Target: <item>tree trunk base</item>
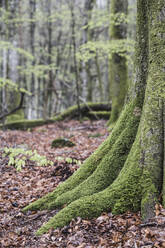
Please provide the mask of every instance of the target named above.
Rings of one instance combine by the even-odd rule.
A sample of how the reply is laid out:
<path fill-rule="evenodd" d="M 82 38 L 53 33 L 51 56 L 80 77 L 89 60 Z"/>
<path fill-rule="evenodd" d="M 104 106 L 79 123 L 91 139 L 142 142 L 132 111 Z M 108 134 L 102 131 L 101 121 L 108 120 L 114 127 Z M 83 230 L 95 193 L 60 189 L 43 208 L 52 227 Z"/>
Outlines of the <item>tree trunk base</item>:
<path fill-rule="evenodd" d="M 98 217 L 102 212 L 111 211 L 116 214 L 123 213 L 127 211 L 137 211 L 141 209 L 143 218 L 147 219 L 153 216 L 154 212 L 154 208 L 160 191 L 159 190 L 153 179 L 154 175 L 158 176 L 157 167 L 152 167 L 152 172 L 150 172 L 150 167 L 145 167 L 141 161 L 143 159 L 141 147 L 141 133 L 143 125 L 146 127 L 143 122 L 143 118 L 139 125 L 139 121 L 141 116 L 141 110 L 138 105 L 139 103 L 135 100 L 127 105 L 121 115 L 119 120 L 114 128 L 112 133 L 102 144 L 84 163 L 71 177 L 61 184 L 51 193 L 25 207 L 22 211 L 33 210 L 52 209 L 62 207 L 67 204 L 67 206 L 59 212 L 37 231 L 37 235 L 40 235 L 46 232 L 52 227 L 54 228 L 61 227 L 68 224 L 72 219 L 77 217 L 88 218 Z"/>

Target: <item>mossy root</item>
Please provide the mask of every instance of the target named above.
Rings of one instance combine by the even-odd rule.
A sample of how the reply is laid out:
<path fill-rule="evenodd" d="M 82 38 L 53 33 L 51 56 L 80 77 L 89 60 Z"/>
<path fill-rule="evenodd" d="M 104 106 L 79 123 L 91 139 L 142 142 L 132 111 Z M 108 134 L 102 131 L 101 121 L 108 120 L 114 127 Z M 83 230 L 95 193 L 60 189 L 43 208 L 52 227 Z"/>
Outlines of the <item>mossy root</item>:
<path fill-rule="evenodd" d="M 109 150 L 95 170 L 92 175 L 91 175 L 85 180 L 80 184 L 72 190 L 62 194 L 55 200 L 48 205 L 48 209 L 53 209 L 56 207 L 60 207 L 64 205 L 64 204 L 68 204 L 77 199 L 81 197 L 93 194 L 105 189 L 107 187 L 115 180 L 123 166 L 126 160 L 130 150 L 135 138 L 139 122 L 138 118 L 132 115 L 132 117 L 128 123 L 126 128 L 122 132 L 110 150 Z"/>
<path fill-rule="evenodd" d="M 76 200 L 71 203 L 66 207 L 59 212 L 37 231 L 37 235 L 40 235 L 46 232 L 51 228 L 61 227 L 68 224 L 72 219 L 78 217 L 87 218 L 91 218 L 99 216 L 102 212 L 111 210 L 115 214 L 123 213 L 127 211 L 137 211 L 142 209 L 144 217 L 152 216 L 154 211 L 153 206 L 154 203 L 157 198 L 159 191 L 157 187 L 153 181 L 152 175 L 150 173 L 150 168 L 144 168 L 139 165 L 141 155 L 140 138 L 140 133 L 138 130 L 138 134 L 125 163 L 123 167 L 115 181 L 105 189 L 99 192 L 89 196 L 85 196 L 80 198 Z M 148 210 L 146 206 L 148 199 L 152 206 L 153 207 L 149 210 L 150 212 L 148 216 Z"/>
<path fill-rule="evenodd" d="M 139 149 L 135 150 L 135 145 L 131 150 L 134 155 L 134 161 L 137 168 L 136 171 L 132 163 L 133 158 L 129 155 L 125 164 L 119 175 L 115 181 L 108 187 L 104 190 L 90 196 L 86 196 L 74 201 L 66 207 L 60 211 L 57 215 L 52 218 L 44 225 L 37 231 L 37 235 L 40 235 L 46 232 L 52 227 L 54 228 L 61 227 L 68 224 L 72 219 L 79 216 L 83 218 L 90 218 L 95 217 L 100 215 L 103 211 L 114 210 L 115 213 L 124 211 L 133 208 L 134 210 L 140 208 L 141 190 L 141 184 L 136 183 L 140 181 L 141 173 L 141 169 L 138 169 L 137 164 L 137 160 L 139 153 Z M 136 203 L 134 202 L 136 198 Z"/>
<path fill-rule="evenodd" d="M 45 196 L 30 204 L 23 209 L 23 213 L 24 211 L 33 210 L 37 210 L 48 209 L 51 204 L 50 203 L 55 201 L 56 198 L 60 196 L 60 195 L 73 189 L 83 182 L 85 180 L 94 172 L 101 161 L 104 157 L 109 151 L 127 125 L 129 118 L 129 117 L 132 113 L 134 106 L 134 104 L 129 104 L 131 105 L 126 106 L 125 110 L 124 110 L 119 122 L 118 123 L 115 127 L 112 133 L 86 161 L 84 163 L 74 174 L 63 183 L 58 186 L 53 192 L 49 193 Z"/>
<path fill-rule="evenodd" d="M 99 216 L 102 212 L 112 210 L 115 214 L 124 212 L 130 210 L 136 211 L 140 209 L 140 198 L 141 188 L 139 184 L 132 185 L 131 179 L 127 178 L 127 185 L 115 183 L 110 186 L 104 190 L 98 193 L 88 196 L 83 197 L 73 202 L 59 212 L 37 231 L 37 235 L 40 235 L 46 232 L 51 228 L 61 227 L 68 224 L 72 219 L 78 217 L 87 218 L 91 219 L 91 218 Z M 138 176 L 136 174 L 136 179 Z M 136 203 L 135 201 L 136 198 Z"/>

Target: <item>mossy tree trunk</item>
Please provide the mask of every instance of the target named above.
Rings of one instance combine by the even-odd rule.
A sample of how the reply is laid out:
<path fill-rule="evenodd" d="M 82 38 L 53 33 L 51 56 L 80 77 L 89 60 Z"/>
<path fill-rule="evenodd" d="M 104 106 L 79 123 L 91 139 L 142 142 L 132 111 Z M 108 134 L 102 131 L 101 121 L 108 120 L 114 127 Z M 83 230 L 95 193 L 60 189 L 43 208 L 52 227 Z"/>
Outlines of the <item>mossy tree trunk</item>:
<path fill-rule="evenodd" d="M 110 117 L 109 124 L 115 122 L 118 118 L 123 106 L 125 97 L 127 90 L 127 68 L 126 59 L 125 54 L 126 56 L 126 51 L 124 52 L 122 56 L 120 53 L 113 53 L 111 58 L 110 61 L 109 76 L 110 86 L 110 97 L 112 101 L 112 111 Z M 128 5 L 128 1 L 126 0 L 112 0 L 111 3 L 111 14 L 112 16 L 110 26 L 110 39 L 113 40 L 119 40 L 126 39 L 127 35 L 127 27 L 126 20 L 125 21 L 124 19 L 122 23 L 120 19 L 123 14 L 125 18 L 125 20 L 127 16 Z"/>
<path fill-rule="evenodd" d="M 65 225 L 69 223 L 71 219 L 80 216 L 83 218 L 90 218 L 98 216 L 105 211 L 111 211 L 114 213 L 122 213 L 128 210 L 134 211 L 141 210 L 144 219 L 148 219 L 154 215 L 154 207 L 160 193 L 163 192 L 163 199 L 165 199 L 165 184 L 163 179 L 164 147 L 164 113 L 165 109 L 164 105 L 165 97 L 164 65 L 165 57 L 164 37 L 165 23 L 164 0 L 138 0 L 137 34 L 136 61 L 136 78 L 134 86 L 134 94 L 123 110 L 119 119 L 112 133 L 101 145 L 68 180 L 60 185 L 51 193 L 25 207 L 24 210 L 51 209 L 68 205 L 60 211 L 44 225 L 38 230 L 37 235 L 41 234 L 47 231 L 52 227 L 57 228 Z"/>

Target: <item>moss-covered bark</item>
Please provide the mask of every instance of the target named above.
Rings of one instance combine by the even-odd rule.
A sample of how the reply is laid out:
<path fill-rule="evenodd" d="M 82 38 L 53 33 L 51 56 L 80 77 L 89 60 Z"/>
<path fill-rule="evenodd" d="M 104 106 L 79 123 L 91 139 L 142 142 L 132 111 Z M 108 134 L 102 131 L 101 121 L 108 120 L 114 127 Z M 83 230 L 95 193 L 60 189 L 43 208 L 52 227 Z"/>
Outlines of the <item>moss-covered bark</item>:
<path fill-rule="evenodd" d="M 145 98 L 144 113 L 144 122 L 143 127 L 141 130 L 142 135 L 141 142 L 141 149 L 143 156 L 143 162 L 144 172 L 145 178 L 150 178 L 150 183 L 148 182 L 143 195 L 142 210 L 144 217 L 149 217 L 153 215 L 153 209 L 157 198 L 157 194 L 162 190 L 163 176 L 164 147 L 164 122 L 165 82 L 164 78 L 165 58 L 165 43 L 164 39 L 165 29 L 165 20 L 164 7 L 165 2 L 162 0 L 157 1 L 153 0 L 148 2 L 149 30 L 149 59 L 148 76 L 146 94 Z M 150 211 L 145 212 L 149 207 Z M 164 191 L 163 193 L 163 199 L 165 196 Z"/>
<path fill-rule="evenodd" d="M 71 219 L 80 216 L 83 218 L 90 218 L 98 216 L 103 212 L 111 210 L 114 213 L 122 213 L 128 210 L 134 211 L 141 210 L 143 219 L 147 219 L 153 216 L 155 204 L 158 200 L 159 195 L 163 189 L 163 198 L 165 199 L 165 185 L 163 176 L 164 148 L 164 127 L 165 97 L 164 90 L 165 84 L 163 71 L 164 71 L 165 52 L 164 43 L 165 18 L 164 11 L 164 0 L 138 0 L 138 21 L 137 38 L 138 44 L 137 51 L 138 57 L 136 71 L 136 81 L 134 87 L 134 93 L 130 101 L 125 107 L 112 133 L 102 145 L 97 149 L 93 155 L 89 157 L 76 173 L 75 173 L 65 182 L 61 184 L 51 193 L 26 207 L 23 211 L 59 207 L 65 204 L 68 205 L 60 211 L 37 231 L 38 236 L 47 231 L 52 227 L 56 228 L 68 224 Z"/>
<path fill-rule="evenodd" d="M 110 118 L 109 123 L 110 124 L 114 123 L 118 118 L 121 111 L 123 107 L 125 97 L 127 90 L 127 81 L 128 81 L 126 58 L 123 53 L 123 56 L 117 53 L 113 53 L 111 58 L 110 61 L 109 76 L 110 86 L 110 96 L 112 100 L 112 110 Z M 126 39 L 127 28 L 126 27 L 126 22 L 120 23 L 119 22 L 120 15 L 124 14 L 126 19 L 128 5 L 128 1 L 126 0 L 114 0 L 112 1 L 111 2 L 111 11 L 112 19 L 110 25 L 110 37 L 113 41 L 113 39 L 117 40 Z"/>
<path fill-rule="evenodd" d="M 51 203 L 49 207 L 52 208 L 62 206 L 71 202 L 81 197 L 93 194 L 100 191 L 104 189 L 111 184 L 118 175 L 125 162 L 134 140 L 136 135 L 139 119 L 139 115 L 134 115 L 134 111 L 135 105 L 131 103 L 126 109 L 124 113 L 126 125 L 125 128 L 121 127 L 122 131 L 119 136 L 116 137 L 112 146 L 108 150 L 94 172 L 84 181 L 72 190 L 64 193 L 55 200 L 57 201 Z M 118 124 L 115 130 L 119 130 Z M 131 117 L 128 118 L 126 117 L 130 115 Z M 108 140 L 112 139 L 110 136 Z M 127 115 L 125 114 L 127 111 Z"/>

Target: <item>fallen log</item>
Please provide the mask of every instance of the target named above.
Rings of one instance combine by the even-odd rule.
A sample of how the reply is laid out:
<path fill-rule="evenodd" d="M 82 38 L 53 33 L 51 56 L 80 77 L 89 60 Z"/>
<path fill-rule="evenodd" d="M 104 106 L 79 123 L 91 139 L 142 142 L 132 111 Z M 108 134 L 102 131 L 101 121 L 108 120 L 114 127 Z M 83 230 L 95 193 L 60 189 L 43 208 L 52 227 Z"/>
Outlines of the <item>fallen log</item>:
<path fill-rule="evenodd" d="M 62 121 L 66 119 L 69 120 L 73 119 L 77 119 L 79 118 L 79 114 L 77 105 L 70 107 L 66 110 L 58 115 L 46 120 L 42 119 L 30 120 L 24 119 L 11 122 L 8 122 L 3 125 L 2 123 L 0 126 L 0 128 L 11 129 L 17 129 L 26 130 L 30 128 L 33 128 L 37 126 L 41 126 L 47 124 L 53 123 L 58 121 Z M 110 112 L 111 108 L 111 104 L 109 103 L 88 103 L 84 104 L 81 104 L 80 106 L 81 110 L 81 114 L 82 118 L 86 117 L 92 120 L 103 119 L 109 119 Z"/>

